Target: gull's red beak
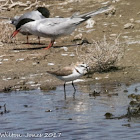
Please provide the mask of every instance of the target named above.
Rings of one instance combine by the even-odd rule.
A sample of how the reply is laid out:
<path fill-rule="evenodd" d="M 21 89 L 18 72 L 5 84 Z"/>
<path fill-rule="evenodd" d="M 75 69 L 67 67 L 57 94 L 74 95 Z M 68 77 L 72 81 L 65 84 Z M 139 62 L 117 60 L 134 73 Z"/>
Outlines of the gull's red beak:
<path fill-rule="evenodd" d="M 11 38 L 15 37 L 16 35 L 19 31 L 20 30 L 15 30 L 11 36 Z"/>

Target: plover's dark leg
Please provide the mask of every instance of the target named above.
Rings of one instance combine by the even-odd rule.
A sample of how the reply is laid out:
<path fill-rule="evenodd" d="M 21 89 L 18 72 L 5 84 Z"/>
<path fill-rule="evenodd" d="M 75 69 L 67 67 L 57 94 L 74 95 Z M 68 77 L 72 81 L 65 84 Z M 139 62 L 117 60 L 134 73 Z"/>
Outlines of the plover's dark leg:
<path fill-rule="evenodd" d="M 6 104 L 4 104 L 4 113 L 7 113 Z"/>
<path fill-rule="evenodd" d="M 74 89 L 74 92 L 76 92 L 76 89 L 72 80 L 72 85 Z"/>
<path fill-rule="evenodd" d="M 75 95 L 76 89 L 72 80 L 72 85 L 74 89 L 73 98 L 74 99 L 75 99 Z"/>
<path fill-rule="evenodd" d="M 65 91 L 66 81 L 64 84 L 64 98 L 66 101 L 66 89 Z"/>

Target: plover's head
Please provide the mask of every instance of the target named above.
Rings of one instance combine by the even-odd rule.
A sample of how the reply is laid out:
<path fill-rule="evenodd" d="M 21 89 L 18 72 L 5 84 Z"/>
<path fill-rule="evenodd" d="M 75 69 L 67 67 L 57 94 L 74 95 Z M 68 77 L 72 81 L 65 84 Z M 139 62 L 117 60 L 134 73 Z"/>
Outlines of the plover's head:
<path fill-rule="evenodd" d="M 89 70 L 89 66 L 87 64 L 83 63 L 77 63 L 75 66 L 76 70 L 77 68 L 79 72 L 83 74 L 86 74 Z"/>
<path fill-rule="evenodd" d="M 20 21 L 19 22 L 16 26 L 16 29 L 11 36 L 12 39 L 22 28 L 24 24 L 25 26 L 25 24 L 33 21 L 35 20 L 29 18 L 25 18 Z"/>
<path fill-rule="evenodd" d="M 47 8 L 43 7 L 39 7 L 38 6 L 37 11 L 39 11 L 44 17 L 49 18 L 50 14 L 49 10 Z"/>

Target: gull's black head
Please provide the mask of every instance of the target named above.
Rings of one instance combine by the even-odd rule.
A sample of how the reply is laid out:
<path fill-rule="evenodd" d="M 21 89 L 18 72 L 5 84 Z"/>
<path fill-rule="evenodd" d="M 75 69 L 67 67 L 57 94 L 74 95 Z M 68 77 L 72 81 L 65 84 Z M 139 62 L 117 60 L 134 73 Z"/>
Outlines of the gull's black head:
<path fill-rule="evenodd" d="M 43 7 L 38 7 L 37 9 L 44 17 L 49 18 L 50 14 L 49 10 L 47 8 Z"/>
<path fill-rule="evenodd" d="M 34 21 L 33 19 L 25 18 L 21 20 L 20 20 L 16 26 L 16 30 L 19 30 L 20 29 L 22 25 L 26 24 L 26 23 Z"/>

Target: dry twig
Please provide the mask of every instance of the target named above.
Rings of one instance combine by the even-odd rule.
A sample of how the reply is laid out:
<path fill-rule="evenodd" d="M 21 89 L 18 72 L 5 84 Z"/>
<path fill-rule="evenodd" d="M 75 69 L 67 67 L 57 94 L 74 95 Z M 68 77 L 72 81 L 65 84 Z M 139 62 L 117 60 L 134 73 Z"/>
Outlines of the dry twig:
<path fill-rule="evenodd" d="M 37 0 L 33 3 L 32 3 L 29 1 L 25 2 L 27 3 L 20 2 L 22 1 L 14 2 L 12 1 L 14 0 L 0 0 L 0 11 L 3 10 L 10 10 L 15 7 L 17 6 L 20 7 L 25 7 L 24 10 L 27 10 L 39 4 L 41 2 Z"/>

